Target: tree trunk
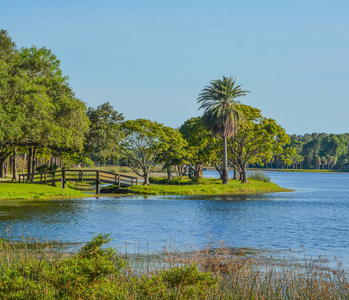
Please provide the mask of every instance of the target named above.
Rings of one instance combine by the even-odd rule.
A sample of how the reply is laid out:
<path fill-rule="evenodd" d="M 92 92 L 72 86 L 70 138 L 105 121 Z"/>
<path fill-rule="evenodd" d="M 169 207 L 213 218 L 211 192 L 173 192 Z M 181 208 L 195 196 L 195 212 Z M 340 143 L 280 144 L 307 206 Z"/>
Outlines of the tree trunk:
<path fill-rule="evenodd" d="M 233 169 L 234 173 L 233 180 L 237 180 L 238 178 L 237 174 L 238 176 L 238 173 L 235 167 Z"/>
<path fill-rule="evenodd" d="M 220 179 L 223 180 L 223 169 L 217 164 L 215 164 L 215 168 L 219 174 L 220 175 Z"/>
<path fill-rule="evenodd" d="M 168 180 L 171 180 L 172 179 L 171 168 L 169 168 L 171 167 L 167 168 L 167 172 Z"/>
<path fill-rule="evenodd" d="M 144 172 L 143 176 L 144 180 L 143 185 L 150 185 L 149 179 L 150 175 L 149 172 Z"/>
<path fill-rule="evenodd" d="M 248 183 L 247 178 L 247 172 L 246 168 L 247 170 L 247 166 L 245 163 L 242 168 L 242 172 L 241 177 L 242 177 L 241 179 L 242 183 Z"/>
<path fill-rule="evenodd" d="M 13 151 L 12 169 L 12 181 L 18 181 L 17 170 L 17 147 L 15 147 Z"/>
<path fill-rule="evenodd" d="M 32 150 L 31 165 L 31 173 L 34 173 L 35 171 L 35 159 L 36 151 L 36 147 L 34 146 Z M 34 177 L 34 176 L 35 175 L 31 176 Z"/>
<path fill-rule="evenodd" d="M 203 175 L 203 169 L 204 165 L 202 164 L 197 164 L 194 169 L 192 166 L 192 170 L 194 171 L 194 177 L 197 178 L 201 178 Z"/>
<path fill-rule="evenodd" d="M 27 175 L 28 173 L 27 177 L 28 181 L 30 179 L 30 175 L 28 175 L 32 173 L 32 157 L 33 147 L 31 146 L 30 145 L 28 154 L 27 159 Z"/>
<path fill-rule="evenodd" d="M 227 146 L 227 137 L 225 136 L 223 136 L 223 155 L 222 172 L 223 172 L 222 176 L 222 180 L 223 184 L 228 184 L 229 177 L 228 174 L 228 163 Z"/>
<path fill-rule="evenodd" d="M 1 156 L 0 159 L 0 178 L 5 178 L 6 176 L 5 167 L 5 163 L 7 159 L 7 156 Z"/>

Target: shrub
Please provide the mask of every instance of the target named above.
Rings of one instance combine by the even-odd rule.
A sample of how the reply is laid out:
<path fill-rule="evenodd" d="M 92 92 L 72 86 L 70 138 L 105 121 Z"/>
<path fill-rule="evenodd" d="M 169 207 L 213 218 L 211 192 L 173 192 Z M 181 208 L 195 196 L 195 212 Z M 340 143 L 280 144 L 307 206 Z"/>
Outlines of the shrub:
<path fill-rule="evenodd" d="M 270 177 L 265 174 L 266 173 L 259 172 L 256 172 L 248 174 L 248 179 L 264 182 L 270 182 Z"/>
<path fill-rule="evenodd" d="M 2 299 L 90 299 L 100 295 L 101 291 L 105 291 L 104 286 L 109 283 L 110 278 L 118 278 L 121 268 L 125 265 L 123 260 L 117 255 L 113 249 L 101 249 L 101 246 L 111 240 L 108 235 L 100 235 L 96 236 L 82 248 L 79 252 L 74 255 L 58 259 L 55 255 L 48 259 L 35 256 L 28 255 L 25 244 L 22 252 L 12 250 L 12 259 L 7 261 L 7 265 L 2 264 L 0 275 L 0 292 Z M 114 292 L 118 285 L 113 286 Z"/>
<path fill-rule="evenodd" d="M 195 264 L 189 265 L 191 266 L 174 267 L 168 270 L 161 271 L 149 278 L 143 276 L 140 280 L 135 282 L 137 291 L 144 299 L 211 299 L 214 293 L 217 292 L 219 278 L 214 278 L 211 273 L 201 273 Z"/>

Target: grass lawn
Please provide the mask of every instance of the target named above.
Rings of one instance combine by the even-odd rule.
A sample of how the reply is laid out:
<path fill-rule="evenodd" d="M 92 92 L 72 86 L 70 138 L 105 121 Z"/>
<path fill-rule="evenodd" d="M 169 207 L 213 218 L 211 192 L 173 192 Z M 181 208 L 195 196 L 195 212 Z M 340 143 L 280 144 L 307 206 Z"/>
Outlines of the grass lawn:
<path fill-rule="evenodd" d="M 41 199 L 58 198 L 62 198 L 61 187 L 54 187 L 46 185 L 32 184 L 25 183 L 5 182 L 0 182 L 0 200 L 13 199 Z M 86 197 L 86 194 L 80 191 L 74 190 L 66 187 L 63 191 L 63 197 Z"/>
<path fill-rule="evenodd" d="M 270 182 L 266 182 L 250 180 L 248 184 L 243 184 L 239 181 L 235 180 L 229 180 L 229 184 L 223 185 L 221 179 L 203 178 L 196 183 L 188 179 L 183 179 L 180 181 L 176 180 L 168 182 L 165 178 L 152 178 L 152 184 L 148 186 L 140 185 L 121 189 L 118 191 L 111 187 L 105 189 L 100 192 L 105 193 L 112 192 L 116 193 L 121 192 L 119 193 L 125 192 L 129 194 L 154 195 L 217 195 L 240 194 L 265 193 L 280 192 L 290 191 Z"/>

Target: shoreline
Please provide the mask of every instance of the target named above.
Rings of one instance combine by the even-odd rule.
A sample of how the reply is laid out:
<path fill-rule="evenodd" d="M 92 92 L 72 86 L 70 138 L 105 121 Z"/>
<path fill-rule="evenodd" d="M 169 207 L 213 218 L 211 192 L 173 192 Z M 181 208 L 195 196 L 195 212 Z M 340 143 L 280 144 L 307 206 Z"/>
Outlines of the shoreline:
<path fill-rule="evenodd" d="M 242 184 L 240 181 L 230 180 L 228 185 L 223 185 L 219 179 L 209 178 L 203 178 L 201 182 L 195 183 L 189 182 L 185 184 L 158 184 L 154 183 L 148 186 L 141 185 L 133 186 L 126 188 L 121 188 L 113 186 L 109 186 L 101 189 L 101 194 L 90 193 L 90 194 L 83 191 L 72 188 L 64 188 L 62 197 L 60 187 L 54 187 L 46 185 L 40 185 L 24 183 L 10 182 L 0 182 L 0 201 L 19 200 L 25 201 L 44 200 L 55 200 L 97 197 L 115 195 L 113 196 L 134 195 L 165 195 L 192 196 L 215 196 L 242 195 L 264 193 L 291 192 L 292 190 L 280 187 L 274 183 L 270 182 L 264 182 L 251 180 L 247 183 Z"/>
<path fill-rule="evenodd" d="M 156 183 L 164 179 L 158 178 L 154 183 L 148 186 L 141 185 L 124 188 L 120 188 L 117 186 L 110 186 L 102 189 L 101 193 L 108 194 L 145 195 L 166 195 L 189 196 L 217 196 L 238 195 L 242 195 L 264 193 L 291 192 L 293 190 L 283 188 L 272 182 L 265 182 L 253 180 L 249 180 L 249 183 L 242 183 L 239 181 L 233 180 L 229 180 L 229 184 L 225 185 L 222 184 L 220 179 L 210 178 L 202 178 L 199 182 L 194 184 L 189 182 L 180 184 L 181 183 L 165 184 L 167 183 L 157 184 Z"/>

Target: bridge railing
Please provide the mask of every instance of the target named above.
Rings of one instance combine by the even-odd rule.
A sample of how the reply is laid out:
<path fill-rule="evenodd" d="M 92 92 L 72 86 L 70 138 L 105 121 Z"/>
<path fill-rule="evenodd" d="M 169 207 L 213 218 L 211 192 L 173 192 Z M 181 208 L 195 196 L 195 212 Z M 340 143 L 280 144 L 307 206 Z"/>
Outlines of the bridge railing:
<path fill-rule="evenodd" d="M 53 171 L 19 174 L 19 182 L 28 183 L 40 184 L 44 184 L 58 182 L 62 182 L 62 187 L 65 188 L 66 181 L 89 182 L 96 182 L 96 193 L 99 194 L 100 187 L 100 183 L 108 183 L 116 185 L 123 186 L 138 185 L 138 177 L 130 176 L 122 174 L 109 172 L 98 170 L 65 170 Z"/>

